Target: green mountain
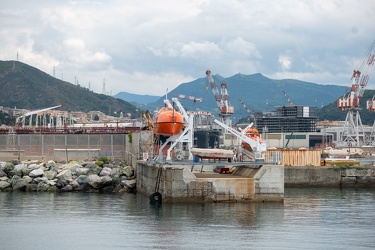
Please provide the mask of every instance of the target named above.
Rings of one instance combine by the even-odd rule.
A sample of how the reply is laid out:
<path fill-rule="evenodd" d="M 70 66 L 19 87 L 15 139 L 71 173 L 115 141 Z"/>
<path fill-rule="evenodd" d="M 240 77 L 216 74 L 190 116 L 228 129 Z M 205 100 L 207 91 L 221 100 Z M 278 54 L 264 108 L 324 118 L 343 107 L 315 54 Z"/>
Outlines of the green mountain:
<path fill-rule="evenodd" d="M 345 93 L 347 87 L 334 85 L 324 85 L 302 81 L 292 79 L 274 80 L 266 77 L 259 73 L 250 75 L 239 74 L 226 78 L 219 75 L 212 76 L 220 92 L 220 86 L 222 82 L 227 83 L 229 96 L 230 105 L 234 106 L 235 112 L 233 116 L 233 121 L 236 122 L 242 118 L 248 117 L 248 114 L 239 100 L 240 98 L 251 112 L 273 111 L 275 106 L 283 106 L 290 105 L 283 92 L 283 90 L 295 105 L 314 106 L 319 108 L 319 118 L 322 120 L 328 119 L 329 120 L 345 120 L 346 113 L 336 108 L 336 100 Z M 199 98 L 203 98 L 203 101 L 194 103 L 192 100 L 179 99 L 183 106 L 188 110 L 202 110 L 211 112 L 216 115 L 218 112 L 218 108 L 207 78 L 200 78 L 191 82 L 181 84 L 170 92 L 168 94 L 169 99 L 176 94 L 192 96 Z M 152 103 L 148 103 L 143 109 L 155 110 L 163 106 L 163 101 L 165 97 L 161 97 L 158 101 Z M 361 111 L 365 113 L 363 116 L 364 124 L 372 123 L 374 119 L 374 115 L 365 109 Z M 320 108 L 330 104 L 333 108 L 328 110 L 324 109 L 320 112 Z M 361 104 L 365 105 L 365 100 L 371 93 L 365 95 Z"/>
<path fill-rule="evenodd" d="M 125 100 L 130 103 L 132 103 L 136 105 L 141 105 L 157 101 L 160 97 L 161 96 L 143 95 L 133 94 L 126 92 L 120 92 L 113 96 L 113 97 Z"/>
<path fill-rule="evenodd" d="M 348 112 L 339 110 L 336 106 L 336 102 L 334 102 L 317 110 L 317 114 L 320 118 L 320 120 L 338 120 L 343 121 L 346 117 L 347 113 Z M 366 105 L 367 100 L 371 100 L 375 94 L 375 90 L 365 90 L 364 94 L 361 100 L 360 101 L 360 106 L 361 110 L 359 112 L 363 125 L 373 125 L 375 117 L 375 112 L 371 112 L 367 110 Z"/>
<path fill-rule="evenodd" d="M 0 61 L 0 106 L 33 110 L 50 107 L 58 105 L 62 105 L 61 110 L 72 111 L 81 111 L 85 112 L 92 111 L 99 111 L 113 115 L 115 111 L 118 115 L 121 111 L 125 114 L 130 113 L 133 117 L 137 114 L 135 106 L 123 100 L 114 98 L 110 96 L 95 93 L 86 88 L 57 79 L 33 67 L 18 61 Z"/>

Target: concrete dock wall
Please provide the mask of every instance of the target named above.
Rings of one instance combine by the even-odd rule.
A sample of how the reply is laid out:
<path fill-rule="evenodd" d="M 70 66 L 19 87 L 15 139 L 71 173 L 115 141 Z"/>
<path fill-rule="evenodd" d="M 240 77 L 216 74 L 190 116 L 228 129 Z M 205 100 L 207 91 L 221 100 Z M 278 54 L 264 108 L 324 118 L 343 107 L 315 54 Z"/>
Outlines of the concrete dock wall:
<path fill-rule="evenodd" d="M 348 168 L 332 167 L 323 167 L 290 166 L 286 166 L 284 172 L 285 178 L 284 176 L 285 187 L 375 187 L 375 167 L 352 167 Z"/>
<path fill-rule="evenodd" d="M 148 195 L 156 191 L 162 194 L 163 202 L 256 202 L 275 201 L 282 202 L 284 198 L 284 170 L 283 166 L 272 165 L 268 166 L 263 166 L 258 169 L 241 170 L 240 168 L 235 169 L 234 174 L 226 175 L 217 174 L 212 176 L 206 175 L 198 178 L 187 166 L 165 165 L 161 164 L 149 165 L 143 162 L 139 162 L 136 168 L 137 188 L 138 192 Z"/>

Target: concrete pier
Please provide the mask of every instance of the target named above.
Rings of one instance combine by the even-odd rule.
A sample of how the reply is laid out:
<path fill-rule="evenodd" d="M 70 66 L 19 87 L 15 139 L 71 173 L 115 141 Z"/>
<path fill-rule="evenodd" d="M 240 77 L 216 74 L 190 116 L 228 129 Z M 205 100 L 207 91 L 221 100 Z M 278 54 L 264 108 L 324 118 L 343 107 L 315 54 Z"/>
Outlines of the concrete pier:
<path fill-rule="evenodd" d="M 323 166 L 317 167 L 295 166 L 285 166 L 285 187 L 364 187 L 375 188 L 375 166 L 362 167 L 358 166 L 344 167 L 327 167 Z"/>
<path fill-rule="evenodd" d="M 222 174 L 211 171 L 196 171 L 201 166 L 187 165 L 153 164 L 149 164 L 139 161 L 136 167 L 137 191 L 146 195 L 149 195 L 154 192 L 159 192 L 162 196 L 164 202 L 272 202 L 283 202 L 284 196 L 284 167 L 279 165 L 244 165 L 230 166 L 233 170 L 231 174 Z"/>

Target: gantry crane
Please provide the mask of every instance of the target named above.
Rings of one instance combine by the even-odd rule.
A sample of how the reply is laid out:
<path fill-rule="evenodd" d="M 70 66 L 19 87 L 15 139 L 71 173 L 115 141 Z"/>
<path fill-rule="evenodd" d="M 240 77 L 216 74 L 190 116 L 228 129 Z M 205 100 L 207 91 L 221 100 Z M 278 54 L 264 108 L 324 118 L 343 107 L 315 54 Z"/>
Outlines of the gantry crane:
<path fill-rule="evenodd" d="M 206 73 L 207 78 L 209 82 L 218 107 L 220 112 L 219 111 L 219 116 L 221 117 L 225 124 L 231 126 L 231 122 L 230 118 L 234 113 L 234 108 L 233 106 L 229 106 L 229 97 L 227 85 L 225 82 L 221 83 L 220 89 L 220 93 L 214 80 L 211 74 L 211 70 L 207 70 Z"/>
<path fill-rule="evenodd" d="M 360 99 L 363 98 L 364 90 L 368 82 L 370 76 L 372 72 L 375 61 L 375 39 L 369 49 L 364 56 L 359 65 L 353 72 L 351 79 L 352 81 L 351 88 L 350 92 L 337 100 L 337 107 L 342 110 L 347 111 L 347 115 L 345 121 L 343 130 L 340 136 L 340 142 L 346 144 L 350 146 L 361 146 L 366 144 L 366 139 L 362 123 L 359 112 Z"/>

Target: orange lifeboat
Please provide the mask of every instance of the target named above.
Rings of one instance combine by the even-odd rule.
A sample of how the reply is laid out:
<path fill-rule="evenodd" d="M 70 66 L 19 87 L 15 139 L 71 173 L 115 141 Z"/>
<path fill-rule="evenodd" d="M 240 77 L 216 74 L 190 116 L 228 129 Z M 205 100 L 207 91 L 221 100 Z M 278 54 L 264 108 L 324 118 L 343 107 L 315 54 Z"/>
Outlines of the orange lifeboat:
<path fill-rule="evenodd" d="M 257 141 L 263 141 L 260 137 L 259 131 L 257 129 L 253 128 L 250 128 L 246 130 L 245 134 L 250 138 Z M 252 150 L 251 146 L 247 143 L 246 142 L 242 142 L 242 148 L 246 149 L 247 150 L 252 151 Z"/>
<path fill-rule="evenodd" d="M 182 130 L 184 126 L 184 122 L 182 114 L 178 112 L 174 109 L 170 107 L 164 107 L 159 110 L 155 117 L 154 128 L 154 133 L 166 136 L 171 136 L 177 134 L 182 131 Z"/>

